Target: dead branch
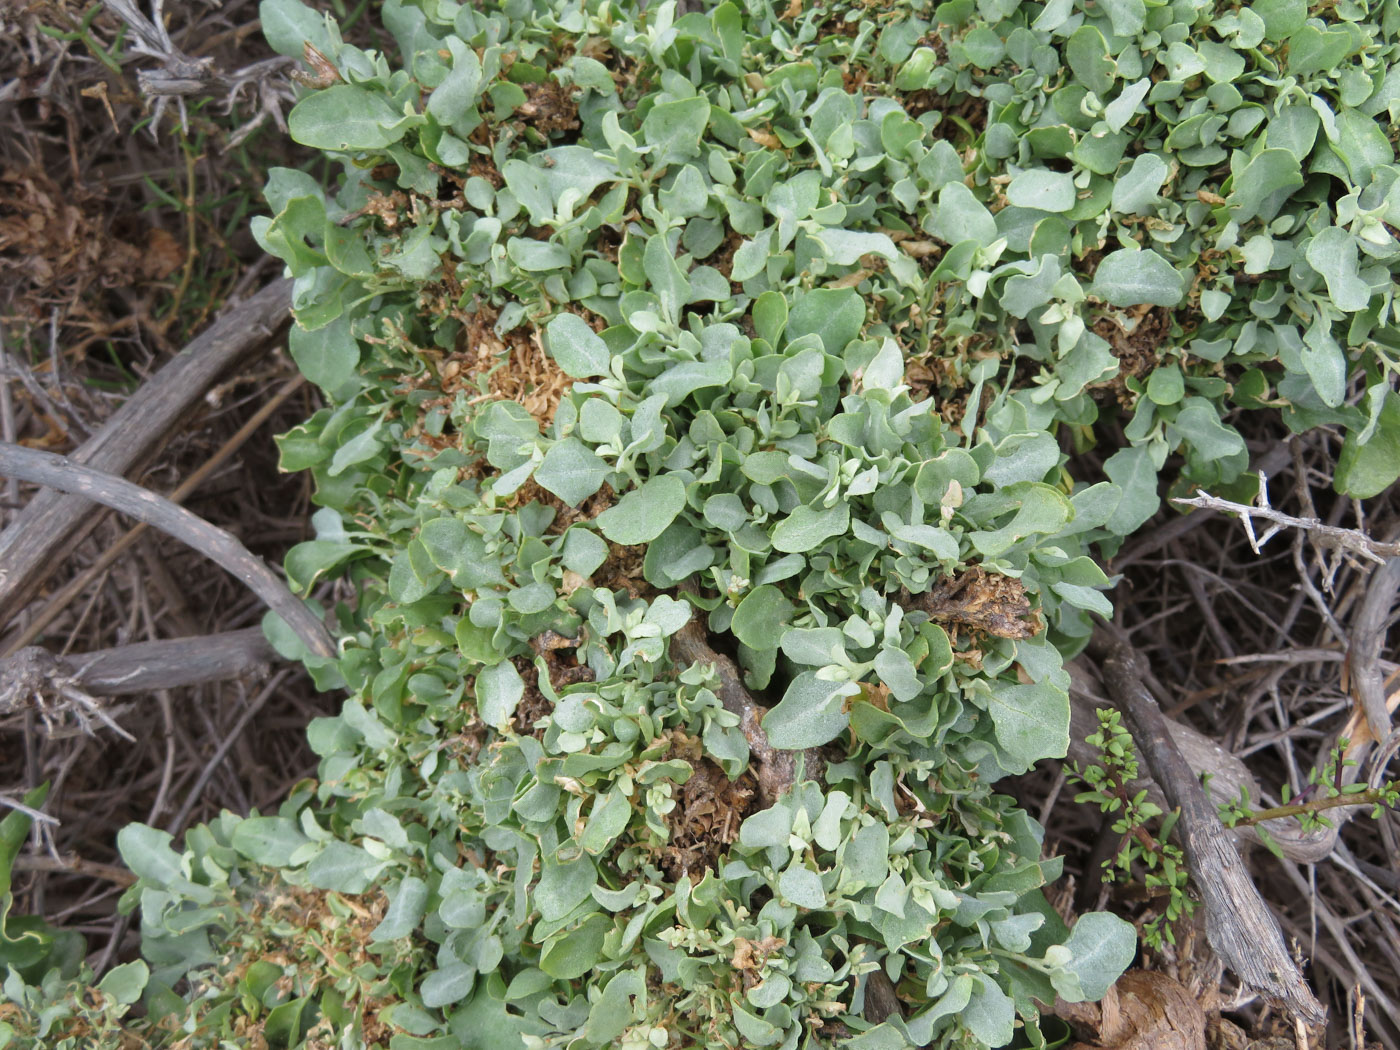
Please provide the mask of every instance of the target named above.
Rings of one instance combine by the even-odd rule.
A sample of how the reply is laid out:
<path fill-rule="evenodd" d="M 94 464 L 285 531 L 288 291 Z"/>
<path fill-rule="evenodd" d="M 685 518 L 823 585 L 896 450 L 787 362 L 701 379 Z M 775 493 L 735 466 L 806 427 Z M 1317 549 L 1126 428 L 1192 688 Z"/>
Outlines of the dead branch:
<path fill-rule="evenodd" d="M 0 641 L 0 655 L 8 656 L 31 644 L 59 614 L 125 551 L 145 534 L 146 526 L 138 523 L 103 550 L 93 563 L 54 593 L 47 596 L 42 607 L 29 609 L 28 623 L 23 629 Z M 269 399 L 208 459 L 175 488 L 168 497 L 172 503 L 180 504 L 206 480 L 254 434 L 257 430 L 305 381 L 298 375 L 288 381 Z"/>
<path fill-rule="evenodd" d="M 1386 742 L 1391 732 L 1391 721 L 1380 659 L 1384 648 L 1390 616 L 1400 585 L 1400 556 L 1393 556 L 1371 577 L 1351 631 L 1347 658 L 1353 695 L 1364 717 L 1372 739 L 1377 742 Z"/>
<path fill-rule="evenodd" d="M 73 462 L 114 474 L 124 474 L 149 462 L 214 383 L 267 348 L 274 333 L 289 319 L 291 279 L 279 279 L 228 311 L 147 381 L 70 457 Z M 104 518 L 88 500 L 48 491 L 38 493 L 0 535 L 0 625 L 9 624 L 63 562 L 63 557 Z"/>
<path fill-rule="evenodd" d="M 335 648 L 325 627 L 266 565 L 248 551 L 234 536 L 165 499 L 122 478 L 73 463 L 64 457 L 0 442 L 0 474 L 79 495 L 129 515 L 172 536 L 207 557 L 244 582 L 258 597 L 290 626 L 313 654 L 325 657 L 335 656 Z"/>
<path fill-rule="evenodd" d="M 14 858 L 13 870 L 82 876 L 110 882 L 122 887 L 133 885 L 139 879 L 133 872 L 120 866 L 91 861 L 72 855 L 56 858 L 44 855 L 22 854 Z"/>
<path fill-rule="evenodd" d="M 1314 545 L 1359 557 L 1377 564 L 1384 564 L 1387 559 L 1400 557 L 1400 543 L 1386 543 L 1375 540 L 1361 531 L 1329 525 L 1316 518 L 1299 518 L 1276 510 L 1269 506 L 1265 476 L 1260 472 L 1259 506 L 1248 506 L 1200 492 L 1192 498 L 1173 498 L 1172 502 L 1179 505 L 1226 512 L 1240 515 L 1252 549 L 1257 554 L 1261 553 L 1261 547 L 1286 527 L 1305 531 Z M 1262 535 L 1255 536 L 1253 518 L 1260 518 L 1271 523 Z"/>
<path fill-rule="evenodd" d="M 108 696 L 135 695 L 240 677 L 281 660 L 259 627 L 208 635 L 137 643 L 61 659 L 36 646 L 27 647 L 0 661 L 0 699 L 24 681 L 33 683 L 56 674 L 69 678 L 75 686 L 91 694 Z M 0 700 L 0 714 L 5 713 Z"/>
<path fill-rule="evenodd" d="M 292 64 L 292 59 L 280 56 L 253 63 L 227 75 L 216 67 L 211 57 L 192 57 L 176 47 L 164 23 L 164 0 L 151 0 L 152 17 L 147 18 L 134 0 L 104 0 L 105 6 L 120 18 L 131 31 L 130 52 L 158 60 L 158 67 L 137 70 L 136 79 L 143 97 L 154 101 L 153 118 L 149 126 L 152 136 L 156 136 L 164 109 L 173 98 L 180 115 L 182 130 L 188 127 L 185 97 L 195 95 L 207 95 L 219 90 L 225 91 L 224 112 L 229 113 L 237 96 L 250 87 L 255 91 L 260 105 L 254 116 L 230 136 L 227 148 L 233 148 L 270 117 L 285 134 L 286 129 L 281 106 L 295 101 L 294 91 L 288 78 L 270 75 Z"/>
<path fill-rule="evenodd" d="M 1095 652 L 1102 657 L 1104 680 L 1109 693 L 1123 712 L 1134 739 L 1170 807 L 1182 813 L 1177 827 L 1195 884 L 1205 904 L 1208 936 L 1213 947 L 1244 983 L 1311 1024 L 1323 1023 L 1326 1013 L 1302 977 L 1285 944 L 1276 918 L 1261 898 L 1216 811 L 1177 744 L 1157 703 L 1143 684 L 1144 669 L 1138 654 L 1125 639 L 1102 629 L 1095 634 Z"/>
<path fill-rule="evenodd" d="M 819 750 L 814 748 L 799 752 L 774 748 L 769 742 L 761 723 L 767 709 L 755 701 L 742 682 L 741 671 L 730 658 L 715 651 L 709 644 L 704 626 L 697 618 L 693 619 L 671 639 L 671 655 L 676 662 L 685 665 L 712 665 L 719 680 L 718 696 L 725 709 L 739 717 L 741 730 L 748 742 L 763 806 L 771 806 L 784 791 L 797 781 L 799 756 L 805 758 L 804 777 L 820 781 L 826 766 Z"/>
<path fill-rule="evenodd" d="M 129 27 L 131 34 L 131 51 L 157 59 L 162 64 L 157 68 L 137 71 L 137 83 L 143 95 L 155 99 L 154 117 L 150 128 L 155 135 L 164 107 L 173 97 L 180 112 L 182 129 L 187 127 L 188 120 L 183 97 L 208 91 L 221 79 L 211 58 L 191 58 L 175 46 L 164 24 L 163 13 L 164 0 L 152 0 L 152 18 L 148 19 L 131 0 L 104 0 L 106 6 Z"/>

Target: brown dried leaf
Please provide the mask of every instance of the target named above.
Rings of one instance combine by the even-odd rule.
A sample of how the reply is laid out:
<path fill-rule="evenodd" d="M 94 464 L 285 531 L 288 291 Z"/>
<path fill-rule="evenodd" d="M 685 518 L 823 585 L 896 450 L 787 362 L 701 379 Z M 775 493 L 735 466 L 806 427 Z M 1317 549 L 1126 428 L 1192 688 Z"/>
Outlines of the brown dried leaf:
<path fill-rule="evenodd" d="M 291 77 L 296 82 L 314 89 L 324 89 L 342 80 L 341 76 L 335 65 L 321 52 L 306 40 L 303 49 L 303 59 L 312 70 L 310 74 L 298 70 L 292 72 Z"/>
<path fill-rule="evenodd" d="M 754 128 L 748 128 L 747 132 L 750 138 L 761 146 L 770 149 L 781 149 L 781 144 L 775 135 L 769 132 Z"/>
<path fill-rule="evenodd" d="M 913 607 L 926 612 L 936 622 L 1009 639 L 1033 638 L 1043 627 L 1038 611 L 1032 609 L 1022 583 L 1010 577 L 988 573 L 979 566 L 973 566 L 963 573 L 936 579 L 929 590 L 912 598 Z"/>
<path fill-rule="evenodd" d="M 748 771 L 732 782 L 720 766 L 702 755 L 699 740 L 673 731 L 673 746 L 670 758 L 683 757 L 693 768 L 692 776 L 679 788 L 676 807 L 666 816 L 670 839 L 661 855 L 660 866 L 674 882 L 685 876 L 697 882 L 706 871 L 714 868 L 725 847 L 736 840 L 743 820 L 754 809 L 758 783 Z"/>
<path fill-rule="evenodd" d="M 754 941 L 741 937 L 734 937 L 734 951 L 731 964 L 734 969 L 741 970 L 757 971 L 769 955 L 783 947 L 787 943 L 784 939 L 770 935 L 759 941 Z"/>
<path fill-rule="evenodd" d="M 1081 1041 L 1072 1046 L 1070 1050 L 1205 1050 L 1206 1015 L 1191 993 L 1182 985 L 1164 974 L 1137 970 L 1123 975 L 1099 1004 L 1068 1004 L 1057 1000 L 1055 1013 L 1070 1024 Z"/>

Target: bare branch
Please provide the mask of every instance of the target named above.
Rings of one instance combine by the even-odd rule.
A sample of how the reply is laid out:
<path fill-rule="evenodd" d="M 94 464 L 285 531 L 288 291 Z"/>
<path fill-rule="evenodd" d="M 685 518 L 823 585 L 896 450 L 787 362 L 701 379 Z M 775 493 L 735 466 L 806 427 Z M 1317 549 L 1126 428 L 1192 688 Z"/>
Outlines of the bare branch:
<path fill-rule="evenodd" d="M 279 279 L 224 313 L 145 383 L 70 457 L 97 470 L 122 474 L 146 464 L 186 417 L 198 407 L 204 395 L 216 381 L 262 352 L 289 317 L 291 279 Z M 62 563 L 64 556 L 104 518 L 89 501 L 49 491 L 38 493 L 0 534 L 0 627 L 14 618 Z"/>
<path fill-rule="evenodd" d="M 1134 648 L 1110 627 L 1096 632 L 1093 647 L 1102 659 L 1105 685 L 1124 716 L 1151 774 L 1161 786 L 1169 805 L 1182 813 L 1177 827 L 1195 884 L 1206 906 L 1207 930 L 1211 944 L 1243 982 L 1310 1023 L 1325 1021 L 1325 1011 L 1308 987 L 1286 947 L 1276 918 L 1262 899 L 1213 805 L 1207 798 L 1194 770 L 1183 756 L 1155 699 L 1142 684 L 1146 668 Z"/>
<path fill-rule="evenodd" d="M 293 629 L 311 652 L 324 657 L 335 656 L 335 648 L 325 627 L 267 566 L 249 551 L 230 533 L 213 525 L 189 511 L 125 479 L 77 464 L 64 457 L 0 442 L 0 475 L 11 476 L 82 496 L 143 521 L 190 546 L 241 580 Z"/>
<path fill-rule="evenodd" d="M 1305 531 L 1316 546 L 1356 556 L 1381 566 L 1390 558 L 1400 557 L 1400 543 L 1387 543 L 1375 540 L 1363 532 L 1329 525 L 1316 518 L 1299 518 L 1276 510 L 1269 506 L 1265 476 L 1260 472 L 1260 506 L 1248 506 L 1200 492 L 1192 498 L 1173 498 L 1172 502 L 1179 505 L 1237 514 L 1241 516 L 1251 547 L 1256 554 L 1261 553 L 1261 547 L 1286 527 Z M 1262 534 L 1256 535 L 1254 525 L 1255 517 L 1271 523 Z"/>

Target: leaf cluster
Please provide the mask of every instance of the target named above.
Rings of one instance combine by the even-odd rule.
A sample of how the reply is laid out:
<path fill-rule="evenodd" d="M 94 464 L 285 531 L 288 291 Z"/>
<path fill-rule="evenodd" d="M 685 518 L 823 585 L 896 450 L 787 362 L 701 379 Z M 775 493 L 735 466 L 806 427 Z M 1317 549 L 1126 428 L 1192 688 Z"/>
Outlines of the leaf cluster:
<path fill-rule="evenodd" d="M 1400 474 L 1394 288 L 1400 196 L 1390 129 L 1400 107 L 1398 9 L 1343 0 L 1316 18 L 1297 0 L 1226 10 L 1179 0 L 774 5 L 726 0 L 698 12 L 597 0 L 387 1 L 379 14 L 398 54 L 360 49 L 299 0 L 265 0 L 263 30 L 283 54 L 314 48 L 337 73 L 289 114 L 291 136 L 341 162 L 335 183 L 274 169 L 254 234 L 296 280 L 290 351 L 328 404 L 280 441 L 283 467 L 315 478 L 316 539 L 291 551 L 285 568 L 299 588 L 339 574 L 354 597 L 335 608 L 340 655 L 315 659 L 268 626 L 346 704 L 308 729 L 321 768 L 272 815 L 228 816 L 174 844 L 147 828 L 124 832 L 154 994 L 191 980 L 190 1038 L 260 1026 L 293 1047 L 328 1025 L 344 1047 L 435 1047 L 1042 1046 L 1037 1003 L 1100 997 L 1133 956 L 1134 930 L 1113 915 L 1089 914 L 1067 931 L 1041 892 L 1060 873 L 1034 821 L 991 785 L 1068 747 L 1067 657 L 1081 648 L 1113 582 L 1097 564 L 1157 510 L 1163 464 L 1180 452 L 1179 484 L 1233 490 L 1253 484 L 1232 412 L 1273 407 L 1296 429 L 1329 424 L 1347 433 L 1338 487 L 1365 497 Z M 670 639 L 693 623 L 735 659 L 773 747 L 824 750 L 825 764 L 765 808 L 742 802 L 750 745 L 717 667 L 673 661 Z M 1122 764 L 1096 790 L 1132 830 L 1153 815 L 1120 793 Z M 1070 458 L 1115 433 L 1101 477 L 1077 477 Z M 1140 855 L 1175 892 L 1184 876 L 1164 847 Z M 866 1008 L 876 983 L 892 986 L 901 1008 L 885 1018 Z M 964 586 L 956 612 L 919 596 Z M 266 948 L 277 930 L 299 945 L 294 959 Z M 291 924 L 287 896 L 322 919 Z M 228 951 L 247 953 L 244 974 L 220 965 Z M 694 868 L 681 842 L 713 844 Z"/>

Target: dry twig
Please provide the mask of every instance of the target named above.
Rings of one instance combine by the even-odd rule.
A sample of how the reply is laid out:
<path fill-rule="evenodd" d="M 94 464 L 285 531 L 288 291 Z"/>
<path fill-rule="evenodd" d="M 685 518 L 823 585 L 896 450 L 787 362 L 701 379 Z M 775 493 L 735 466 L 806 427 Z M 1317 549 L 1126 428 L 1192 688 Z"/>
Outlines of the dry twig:
<path fill-rule="evenodd" d="M 1400 557 L 1400 543 L 1386 543 L 1375 540 L 1363 532 L 1329 525 L 1316 518 L 1298 518 L 1273 509 L 1269 504 L 1265 476 L 1260 472 L 1259 506 L 1248 506 L 1200 492 L 1189 498 L 1175 497 L 1172 502 L 1180 505 L 1238 514 L 1242 519 L 1251 547 L 1256 554 L 1261 553 L 1261 547 L 1285 528 L 1303 529 L 1316 546 L 1359 557 L 1379 565 L 1391 558 Z M 1261 518 L 1271 523 L 1262 535 L 1255 535 L 1253 518 Z"/>

